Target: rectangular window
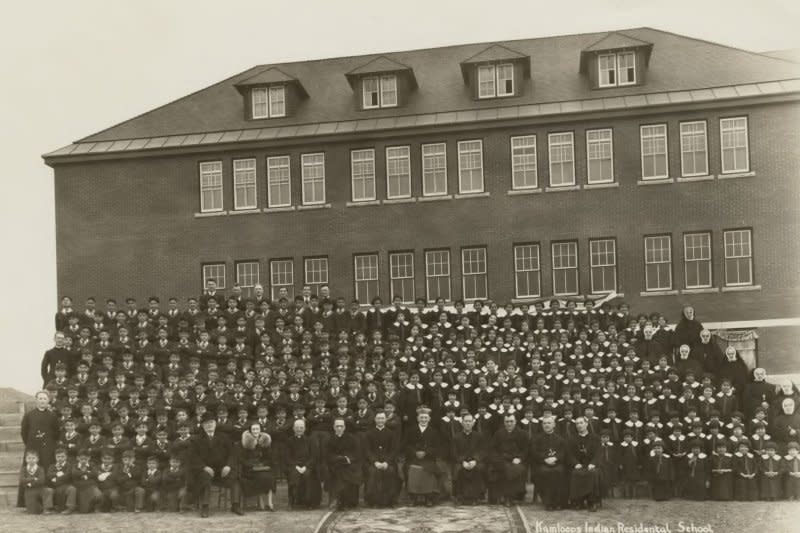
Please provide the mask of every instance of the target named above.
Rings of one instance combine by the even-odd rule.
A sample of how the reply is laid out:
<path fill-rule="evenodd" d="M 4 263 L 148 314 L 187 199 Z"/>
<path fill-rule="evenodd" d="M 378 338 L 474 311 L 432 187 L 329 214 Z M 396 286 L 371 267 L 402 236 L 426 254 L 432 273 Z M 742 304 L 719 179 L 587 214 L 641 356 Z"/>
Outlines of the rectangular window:
<path fill-rule="evenodd" d="M 496 96 L 495 82 L 496 84 L 495 75 L 495 70 L 494 66 L 478 66 L 478 73 L 479 98 L 492 98 Z"/>
<path fill-rule="evenodd" d="M 290 159 L 290 156 L 280 156 L 278 157 L 268 157 L 267 162 L 268 196 L 268 207 L 285 207 L 291 205 Z"/>
<path fill-rule="evenodd" d="M 410 155 L 410 147 L 406 146 L 398 147 L 386 147 L 387 198 L 391 199 L 402 198 L 409 198 L 411 194 Z"/>
<path fill-rule="evenodd" d="M 514 69 L 512 64 L 502 64 L 496 65 L 478 66 L 478 92 L 479 98 L 489 98 L 511 96 L 514 94 Z"/>
<path fill-rule="evenodd" d="M 744 172 L 749 171 L 748 128 L 746 117 L 720 119 L 721 153 L 722 151 L 722 173 Z"/>
<path fill-rule="evenodd" d="M 527 135 L 529 136 L 511 137 L 512 172 L 512 187 L 514 190 L 536 188 L 538 185 L 536 141 L 536 135 Z"/>
<path fill-rule="evenodd" d="M 706 121 L 697 121 L 695 122 L 680 123 L 681 149 L 681 175 L 684 177 L 708 175 L 707 147 L 706 126 Z"/>
<path fill-rule="evenodd" d="M 269 111 L 270 117 L 283 117 L 286 113 L 285 90 L 283 86 L 269 87 Z"/>
<path fill-rule="evenodd" d="M 226 289 L 226 265 L 223 263 L 214 263 L 212 264 L 206 264 L 202 266 L 203 282 L 203 288 L 206 288 L 208 280 L 214 280 L 217 285 L 217 289 Z"/>
<path fill-rule="evenodd" d="M 475 141 L 462 141 L 458 142 L 459 163 L 459 193 L 476 193 L 483 192 L 483 173 L 482 150 L 482 141 L 477 140 Z"/>
<path fill-rule="evenodd" d="M 254 209 L 257 207 L 256 184 L 256 159 L 233 160 L 234 182 L 234 209 Z"/>
<path fill-rule="evenodd" d="M 259 263 L 256 261 L 236 262 L 236 282 L 242 289 L 243 295 L 249 298 L 252 294 L 254 286 L 259 283 Z"/>
<path fill-rule="evenodd" d="M 358 255 L 354 257 L 355 297 L 362 303 L 369 303 L 374 297 L 379 295 L 378 266 L 378 257 L 375 253 L 368 255 Z"/>
<path fill-rule="evenodd" d="M 671 239 L 670 235 L 655 236 L 645 237 L 644 241 L 645 253 L 645 285 L 646 291 L 659 291 L 672 289 L 672 272 Z"/>
<path fill-rule="evenodd" d="M 447 195 L 447 176 L 446 143 L 438 143 L 434 144 L 422 144 L 423 196 Z"/>
<path fill-rule="evenodd" d="M 551 245 L 552 254 L 553 284 L 553 291 L 554 295 L 574 295 L 579 293 L 577 242 L 556 242 Z"/>
<path fill-rule="evenodd" d="M 497 76 L 497 96 L 501 97 L 506 96 L 510 96 L 514 94 L 514 69 L 512 64 L 502 64 L 496 66 Z"/>
<path fill-rule="evenodd" d="M 214 212 L 223 210 L 222 161 L 200 163 L 200 202 L 201 212 Z"/>
<path fill-rule="evenodd" d="M 636 84 L 635 61 L 635 52 L 623 52 L 618 54 L 617 55 L 618 79 L 618 86 Z"/>
<path fill-rule="evenodd" d="M 541 295 L 540 249 L 538 244 L 527 244 L 523 245 L 514 245 L 515 294 L 517 298 L 537 297 Z"/>
<path fill-rule="evenodd" d="M 606 54 L 598 56 L 599 78 L 599 86 L 603 87 L 616 86 L 616 54 Z"/>
<path fill-rule="evenodd" d="M 428 301 L 434 301 L 439 298 L 443 298 L 446 302 L 451 300 L 450 263 L 450 254 L 449 250 L 425 251 L 426 283 L 426 294 Z"/>
<path fill-rule="evenodd" d="M 642 166 L 642 180 L 655 179 L 663 179 L 668 178 L 667 147 L 667 129 L 665 124 L 659 125 L 640 126 Z"/>
<path fill-rule="evenodd" d="M 352 191 L 352 202 L 375 200 L 376 196 L 375 189 L 375 154 L 374 149 L 351 150 L 351 169 Z"/>
<path fill-rule="evenodd" d="M 738 230 L 730 230 L 724 232 L 725 265 L 725 286 L 741 286 L 753 284 L 752 245 L 752 239 L 751 230 L 747 229 L 742 229 Z"/>
<path fill-rule="evenodd" d="M 312 293 L 318 295 L 320 287 L 328 284 L 328 257 L 318 257 L 316 258 L 308 258 L 304 259 L 304 274 L 305 284 L 311 288 Z"/>
<path fill-rule="evenodd" d="M 294 284 L 293 259 L 278 259 L 270 261 L 271 296 L 272 300 L 279 300 L 280 288 L 285 288 L 288 294 L 287 297 L 290 301 L 294 298 Z"/>
<path fill-rule="evenodd" d="M 572 132 L 554 133 L 548 135 L 550 166 L 550 186 L 554 187 L 574 185 L 575 181 L 574 170 L 574 141 Z"/>
<path fill-rule="evenodd" d="M 487 267 L 486 248 L 468 248 L 462 249 L 462 277 L 463 299 L 467 300 L 484 299 L 488 297 Z"/>
<path fill-rule="evenodd" d="M 326 196 L 325 193 L 325 153 L 316 153 L 314 154 L 304 154 L 301 156 L 302 176 L 302 201 L 304 205 L 324 204 Z"/>
<path fill-rule="evenodd" d="M 597 239 L 589 241 L 590 249 L 591 289 L 593 294 L 614 292 L 617 290 L 616 285 L 617 272 L 616 257 L 616 243 L 614 239 Z"/>
<path fill-rule="evenodd" d="M 621 52 L 614 54 L 605 54 L 598 56 L 599 82 L 599 87 L 609 87 L 636 84 L 635 52 Z"/>
<path fill-rule="evenodd" d="M 396 76 L 392 75 L 391 76 L 371 77 L 364 78 L 362 81 L 363 99 L 363 109 L 371 109 L 385 107 L 395 107 L 397 104 L 397 83 Z"/>
<path fill-rule="evenodd" d="M 684 255 L 685 277 L 685 285 L 687 289 L 704 288 L 712 287 L 711 233 L 691 233 L 684 235 Z"/>
<path fill-rule="evenodd" d="M 588 183 L 609 183 L 614 181 L 613 162 L 613 152 L 612 129 L 599 129 L 586 131 L 587 154 Z"/>
<path fill-rule="evenodd" d="M 391 292 L 392 300 L 399 295 L 404 303 L 413 303 L 415 299 L 414 258 L 413 252 L 404 252 L 402 253 L 393 253 L 389 254 L 390 266 Z"/>
<path fill-rule="evenodd" d="M 251 91 L 252 105 L 251 103 L 252 113 L 252 118 L 255 119 L 267 118 L 269 117 L 267 105 L 267 96 L 268 92 L 266 88 L 253 88 Z"/>

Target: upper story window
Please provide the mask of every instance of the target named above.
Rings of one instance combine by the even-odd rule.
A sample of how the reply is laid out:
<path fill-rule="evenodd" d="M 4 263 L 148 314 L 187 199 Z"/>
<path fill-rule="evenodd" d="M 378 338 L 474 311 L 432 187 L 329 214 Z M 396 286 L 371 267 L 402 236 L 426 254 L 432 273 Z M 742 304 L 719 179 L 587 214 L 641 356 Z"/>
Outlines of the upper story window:
<path fill-rule="evenodd" d="M 284 86 L 274 86 L 272 87 L 260 87 L 251 89 L 252 105 L 252 119 L 275 118 L 286 116 L 286 98 Z"/>
<path fill-rule="evenodd" d="M 222 211 L 223 207 L 222 161 L 214 161 L 200 163 L 200 207 L 202 213 Z"/>
<path fill-rule="evenodd" d="M 665 124 L 659 124 L 655 125 L 640 126 L 640 132 L 642 175 L 642 180 L 661 179 L 665 179 L 669 177 L 668 169 L 667 148 L 667 128 Z"/>
<path fill-rule="evenodd" d="M 362 82 L 363 98 L 363 109 L 370 109 L 397 106 L 397 79 L 396 75 L 389 75 L 385 76 L 376 76 L 363 78 Z"/>
<path fill-rule="evenodd" d="M 722 155 L 722 173 L 745 172 L 749 171 L 748 130 L 747 117 L 738 117 L 736 118 L 726 118 L 720 120 L 721 153 Z"/>
<path fill-rule="evenodd" d="M 479 98 L 490 98 L 510 96 L 514 95 L 514 71 L 513 64 L 509 63 L 505 64 L 478 66 L 478 84 L 479 90 L 478 94 Z"/>
<path fill-rule="evenodd" d="M 553 133 L 548 135 L 550 166 L 550 187 L 571 186 L 575 184 L 574 163 L 574 155 L 573 132 L 566 132 L 564 133 Z"/>
<path fill-rule="evenodd" d="M 631 51 L 629 52 L 623 52 L 603 54 L 598 56 L 599 82 L 599 87 L 607 87 L 631 85 L 636 83 L 636 60 L 635 53 Z"/>

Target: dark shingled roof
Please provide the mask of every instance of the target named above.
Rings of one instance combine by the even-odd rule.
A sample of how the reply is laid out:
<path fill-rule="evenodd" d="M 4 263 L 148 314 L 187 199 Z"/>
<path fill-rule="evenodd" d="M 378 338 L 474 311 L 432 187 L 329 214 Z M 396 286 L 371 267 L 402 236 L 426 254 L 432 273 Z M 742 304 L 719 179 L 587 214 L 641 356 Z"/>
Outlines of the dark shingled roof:
<path fill-rule="evenodd" d="M 538 104 L 596 98 L 626 97 L 667 91 L 690 90 L 799 78 L 798 65 L 781 59 L 650 28 L 643 27 L 617 31 L 452 46 L 419 50 L 393 52 L 390 59 L 383 54 L 261 65 L 85 138 L 78 142 L 114 141 L 175 135 L 186 135 L 364 119 L 472 110 L 477 111 L 500 106 Z M 598 90 L 591 89 L 586 76 L 579 73 L 581 54 L 587 48 L 602 45 L 603 41 L 616 45 L 626 43 L 653 44 L 645 85 Z M 500 102 L 493 99 L 476 101 L 462 79 L 461 63 L 487 50 L 499 51 L 504 48 L 531 59 L 530 79 L 520 80 L 523 95 Z M 359 108 L 355 94 L 345 75 L 365 67 L 372 61 L 384 66 L 389 62 L 408 67 L 419 82 L 419 88 L 409 93 L 407 104 L 399 108 L 370 110 L 368 118 Z M 308 95 L 287 118 L 248 121 L 244 116 L 244 99 L 236 87 L 262 75 L 269 80 L 281 74 L 300 83 Z"/>

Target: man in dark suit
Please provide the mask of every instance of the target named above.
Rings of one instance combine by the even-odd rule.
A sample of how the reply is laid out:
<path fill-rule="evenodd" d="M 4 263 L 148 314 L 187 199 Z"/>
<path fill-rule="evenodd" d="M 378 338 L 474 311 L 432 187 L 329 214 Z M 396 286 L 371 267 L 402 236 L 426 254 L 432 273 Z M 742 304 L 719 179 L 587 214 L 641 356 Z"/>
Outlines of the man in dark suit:
<path fill-rule="evenodd" d="M 204 518 L 208 516 L 210 489 L 213 482 L 229 488 L 232 513 L 239 515 L 243 514 L 239 504 L 239 485 L 236 473 L 236 460 L 233 443 L 228 437 L 217 432 L 217 422 L 213 415 L 207 413 L 202 422 L 202 430 L 194 438 L 188 454 L 190 472 L 194 481 L 194 487 L 197 492 L 200 506 L 200 516 Z"/>

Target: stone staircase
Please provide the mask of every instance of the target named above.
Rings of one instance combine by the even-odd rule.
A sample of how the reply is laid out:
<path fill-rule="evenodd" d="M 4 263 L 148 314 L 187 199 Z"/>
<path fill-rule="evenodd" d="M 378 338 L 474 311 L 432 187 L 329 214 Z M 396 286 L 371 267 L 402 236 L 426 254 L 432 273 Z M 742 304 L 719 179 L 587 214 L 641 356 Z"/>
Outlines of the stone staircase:
<path fill-rule="evenodd" d="M 16 506 L 18 481 L 24 447 L 20 434 L 21 423 L 25 410 L 33 407 L 33 398 L 12 389 L 0 389 L 0 509 L 12 508 Z"/>

